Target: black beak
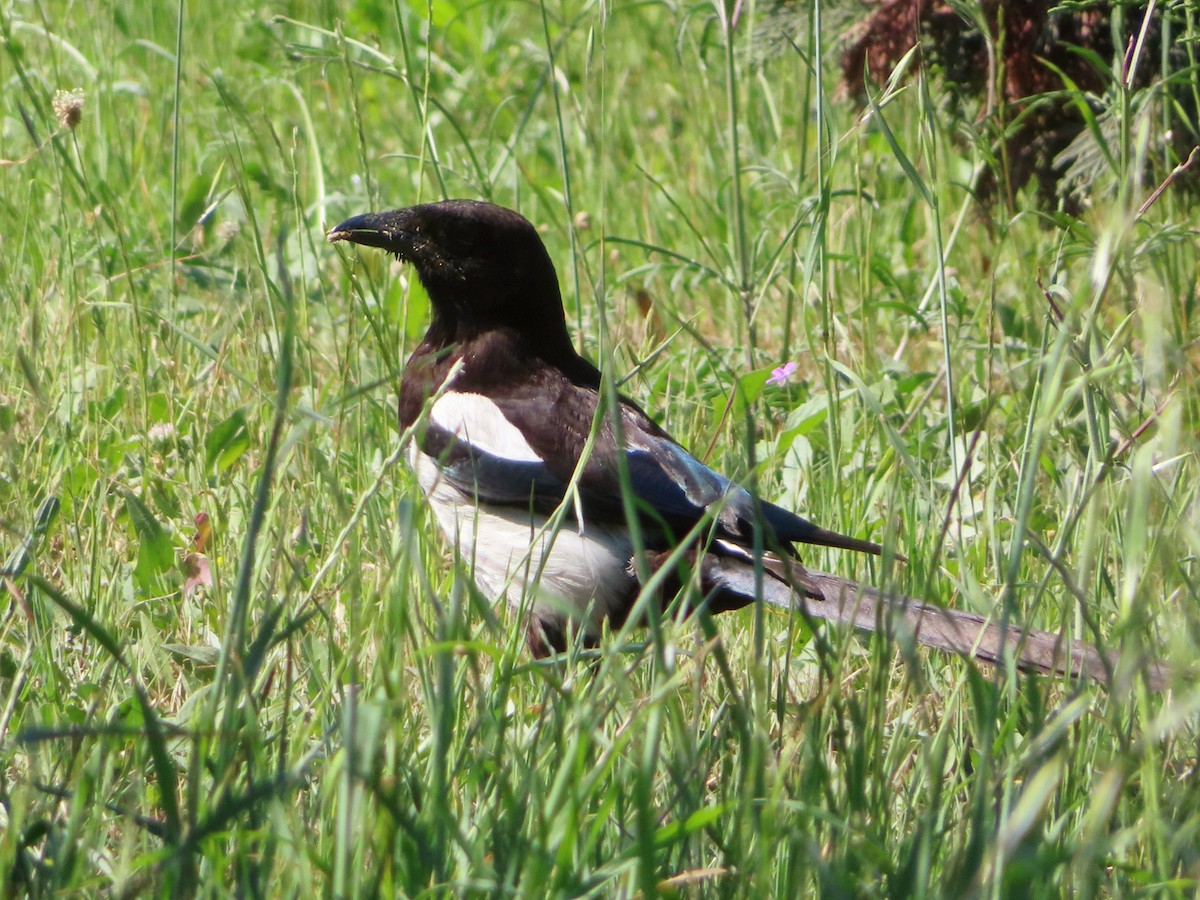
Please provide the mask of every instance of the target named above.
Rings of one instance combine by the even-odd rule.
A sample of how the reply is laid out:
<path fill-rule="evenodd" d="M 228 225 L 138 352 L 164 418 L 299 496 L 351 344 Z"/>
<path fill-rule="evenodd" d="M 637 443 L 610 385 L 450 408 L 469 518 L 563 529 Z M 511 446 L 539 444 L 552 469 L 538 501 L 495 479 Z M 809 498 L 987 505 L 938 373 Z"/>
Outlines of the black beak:
<path fill-rule="evenodd" d="M 327 237 L 330 242 L 347 241 L 366 246 L 377 247 L 398 255 L 406 255 L 412 246 L 412 237 L 409 210 L 395 210 L 381 213 L 369 213 L 349 218 L 329 231 Z"/>

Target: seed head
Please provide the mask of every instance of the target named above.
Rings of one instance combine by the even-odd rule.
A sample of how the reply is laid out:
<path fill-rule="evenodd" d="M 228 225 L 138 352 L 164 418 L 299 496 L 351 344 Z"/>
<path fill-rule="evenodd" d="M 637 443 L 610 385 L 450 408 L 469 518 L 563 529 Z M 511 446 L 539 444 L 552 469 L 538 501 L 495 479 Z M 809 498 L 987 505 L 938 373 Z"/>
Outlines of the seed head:
<path fill-rule="evenodd" d="M 53 109 L 61 127 L 73 129 L 81 122 L 85 96 L 82 89 L 78 88 L 70 91 L 64 90 L 57 91 L 52 100 Z"/>

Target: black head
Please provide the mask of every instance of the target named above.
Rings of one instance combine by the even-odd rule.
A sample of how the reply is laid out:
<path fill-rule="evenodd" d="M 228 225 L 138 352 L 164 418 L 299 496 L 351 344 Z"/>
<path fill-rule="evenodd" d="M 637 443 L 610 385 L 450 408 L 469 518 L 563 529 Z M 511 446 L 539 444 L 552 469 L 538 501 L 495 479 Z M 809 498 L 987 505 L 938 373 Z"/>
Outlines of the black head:
<path fill-rule="evenodd" d="M 412 264 L 434 307 L 435 323 L 456 339 L 468 338 L 488 328 L 507 327 L 534 338 L 559 340 L 566 337 L 566 328 L 555 268 L 534 226 L 517 212 L 489 203 L 470 200 L 451 200 L 352 217 L 329 231 L 329 241 L 347 241 L 383 249 Z"/>

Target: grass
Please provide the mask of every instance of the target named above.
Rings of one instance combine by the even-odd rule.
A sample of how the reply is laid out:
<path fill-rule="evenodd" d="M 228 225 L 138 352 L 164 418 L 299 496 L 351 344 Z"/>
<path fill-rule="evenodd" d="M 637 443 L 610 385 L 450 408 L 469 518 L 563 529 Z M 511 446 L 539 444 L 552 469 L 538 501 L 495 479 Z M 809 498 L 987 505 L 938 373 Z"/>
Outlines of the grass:
<path fill-rule="evenodd" d="M 1190 195 L 1173 185 L 1143 214 L 1158 146 L 1129 126 L 1080 216 L 975 205 L 968 188 L 989 151 L 970 124 L 950 114 L 943 88 L 914 69 L 865 116 L 832 83 L 838 27 L 820 4 L 788 53 L 756 62 L 752 3 L 731 33 L 713 5 L 643 4 L 291 4 L 286 17 L 222 2 L 175 8 L 130 0 L 97 10 L 51 1 L 0 5 L 3 128 L 0 218 L 0 533 L 6 553 L 0 644 L 0 877 L 11 892 L 35 895 L 958 896 L 1195 896 L 1200 877 L 1200 791 L 1196 774 L 1197 551 L 1196 222 Z M 1099 643 L 1120 658 L 1112 687 L 1028 677 L 836 632 L 819 641 L 799 622 L 756 610 L 612 638 L 587 659 L 531 662 L 510 611 L 491 607 L 452 560 L 399 457 L 393 404 L 403 360 L 424 329 L 428 301 L 386 258 L 327 246 L 323 230 L 346 215 L 446 196 L 485 197 L 521 210 L 540 226 L 559 269 L 577 342 L 691 449 L 825 526 L 890 542 L 912 559 L 894 572 L 833 552 L 808 556 L 819 567 Z M 87 95 L 80 125 L 59 130 L 49 98 L 77 86 Z M 1149 693 L 1141 664 L 1160 655 L 1179 670 L 1172 691 Z M 772 367 L 800 363 L 791 385 L 766 386 Z M 1114 80 L 1115 114 L 1135 106 Z"/>

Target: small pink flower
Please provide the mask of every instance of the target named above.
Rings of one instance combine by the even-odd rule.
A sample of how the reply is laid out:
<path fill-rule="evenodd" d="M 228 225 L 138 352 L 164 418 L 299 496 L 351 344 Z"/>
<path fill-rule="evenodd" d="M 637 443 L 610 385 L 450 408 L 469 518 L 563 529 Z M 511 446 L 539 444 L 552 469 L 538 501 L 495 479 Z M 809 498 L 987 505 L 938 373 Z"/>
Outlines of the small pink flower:
<path fill-rule="evenodd" d="M 189 552 L 183 557 L 182 568 L 186 578 L 184 588 L 185 595 L 190 595 L 198 588 L 202 586 L 210 586 L 214 583 L 209 559 L 203 554 L 198 552 Z"/>
<path fill-rule="evenodd" d="M 788 383 L 792 378 L 798 368 L 798 364 L 792 360 L 782 365 L 773 369 L 771 375 L 767 380 L 766 384 L 782 386 Z"/>

